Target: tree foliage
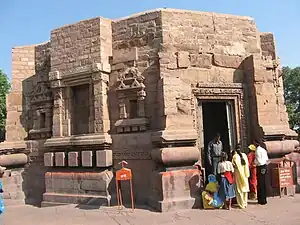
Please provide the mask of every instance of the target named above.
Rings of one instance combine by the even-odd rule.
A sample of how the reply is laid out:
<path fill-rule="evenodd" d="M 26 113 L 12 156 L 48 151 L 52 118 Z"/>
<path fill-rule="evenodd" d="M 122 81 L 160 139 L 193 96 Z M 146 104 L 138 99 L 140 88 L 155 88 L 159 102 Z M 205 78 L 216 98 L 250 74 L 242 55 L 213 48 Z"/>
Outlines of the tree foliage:
<path fill-rule="evenodd" d="M 285 101 L 289 118 L 290 127 L 298 132 L 299 135 L 300 131 L 300 67 L 293 68 L 287 67 L 283 67 L 283 71 L 284 91 Z"/>
<path fill-rule="evenodd" d="M 6 96 L 8 93 L 10 89 L 10 83 L 6 74 L 0 69 L 0 133 L 1 131 L 3 132 L 5 128 L 6 112 Z"/>

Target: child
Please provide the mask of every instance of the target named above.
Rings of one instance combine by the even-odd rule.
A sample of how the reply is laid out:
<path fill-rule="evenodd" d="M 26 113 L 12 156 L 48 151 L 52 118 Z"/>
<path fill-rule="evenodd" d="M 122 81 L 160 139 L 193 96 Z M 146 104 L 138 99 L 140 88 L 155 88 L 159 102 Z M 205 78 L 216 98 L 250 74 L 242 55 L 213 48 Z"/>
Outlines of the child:
<path fill-rule="evenodd" d="M 222 200 L 228 204 L 226 205 L 225 203 L 225 209 L 226 207 L 229 211 L 231 208 L 232 199 L 235 197 L 235 191 L 233 181 L 233 174 L 232 174 L 234 171 L 233 165 L 230 161 L 226 160 L 228 159 L 227 153 L 223 152 L 221 154 L 221 160 L 219 164 L 218 165 L 218 170 L 217 168 L 218 174 L 222 175 L 221 176 L 221 180 L 220 184 L 219 195 Z"/>

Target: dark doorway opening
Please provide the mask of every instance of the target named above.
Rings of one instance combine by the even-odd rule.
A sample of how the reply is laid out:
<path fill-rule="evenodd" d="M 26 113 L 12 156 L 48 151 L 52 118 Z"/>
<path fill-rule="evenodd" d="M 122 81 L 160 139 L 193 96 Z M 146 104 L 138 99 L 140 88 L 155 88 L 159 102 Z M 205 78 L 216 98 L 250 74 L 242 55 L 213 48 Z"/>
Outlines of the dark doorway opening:
<path fill-rule="evenodd" d="M 208 146 L 209 142 L 213 140 L 218 132 L 221 136 L 221 140 L 223 144 L 223 151 L 227 152 L 229 154 L 230 152 L 229 129 L 227 116 L 226 103 L 225 101 L 204 101 L 203 103 L 202 101 L 203 123 L 204 148 L 204 154 L 205 158 L 204 163 L 205 163 L 206 175 L 208 175 L 211 173 L 212 169 L 208 162 L 207 157 Z"/>

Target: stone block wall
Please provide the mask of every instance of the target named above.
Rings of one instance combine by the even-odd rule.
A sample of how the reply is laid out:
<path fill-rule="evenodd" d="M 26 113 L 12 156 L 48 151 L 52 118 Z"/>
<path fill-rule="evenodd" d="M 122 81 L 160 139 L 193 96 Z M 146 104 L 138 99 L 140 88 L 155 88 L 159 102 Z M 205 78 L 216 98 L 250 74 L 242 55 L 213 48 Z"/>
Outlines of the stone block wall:
<path fill-rule="evenodd" d="M 165 103 L 165 112 L 162 116 L 167 116 L 166 128 L 175 129 L 193 129 L 193 120 L 191 111 L 192 87 L 198 84 L 222 84 L 243 83 L 245 80 L 243 69 L 243 61 L 247 55 L 260 53 L 257 30 L 254 20 L 250 18 L 237 16 L 214 14 L 216 13 L 189 12 L 178 10 L 162 10 L 163 44 L 162 52 L 160 54 L 160 66 L 161 76 L 164 82 L 163 86 Z"/>
<path fill-rule="evenodd" d="M 23 141 L 27 136 L 26 113 L 29 110 L 28 105 L 29 104 L 26 100 L 23 95 L 23 85 L 22 81 L 34 75 L 35 73 L 35 46 L 25 46 L 21 47 L 17 47 L 13 48 L 12 53 L 12 91 L 8 94 L 6 103 L 7 107 L 6 137 L 6 141 Z"/>
<path fill-rule="evenodd" d="M 112 128 L 113 130 L 115 122 L 119 119 L 119 102 L 116 90 L 119 84 L 118 82 L 118 78 L 127 68 L 136 67 L 141 75 L 145 78 L 144 82 L 146 94 L 145 105 L 145 117 L 149 118 L 150 122 L 150 129 L 156 129 L 158 125 L 157 121 L 156 112 L 158 110 L 157 83 L 159 76 L 158 51 L 159 52 L 162 35 L 161 30 L 161 20 L 159 12 L 155 11 L 123 19 L 117 20 L 112 23 L 112 44 L 113 48 L 112 71 L 110 75 L 110 117 Z"/>
<path fill-rule="evenodd" d="M 116 20 L 111 20 L 100 17 L 83 21 L 53 30 L 49 42 L 35 46 L 19 47 L 13 49 L 13 66 L 12 91 L 8 97 L 7 141 L 24 141 L 28 135 L 30 141 L 30 162 L 25 168 L 23 182 L 26 186 L 26 195 L 31 198 L 40 200 L 44 191 L 44 201 L 48 202 L 81 203 L 96 196 L 105 201 L 110 202 L 110 195 L 115 193 L 115 180 L 112 180 L 112 170 L 120 169 L 119 161 L 126 160 L 132 170 L 135 196 L 138 204 L 150 203 L 162 211 L 183 207 L 197 205 L 196 199 L 199 188 L 192 188 L 190 184 L 192 179 L 193 186 L 199 179 L 199 171 L 192 166 L 200 157 L 199 149 L 201 126 L 201 114 L 198 110 L 197 99 L 229 99 L 235 101 L 238 138 L 249 142 L 248 132 L 259 136 L 283 134 L 294 135 L 288 128 L 288 120 L 283 97 L 282 79 L 273 35 L 269 33 L 259 33 L 253 19 L 245 17 L 169 9 L 159 9 Z M 81 95 L 81 101 L 88 100 L 85 105 L 89 109 L 73 118 L 75 108 L 71 105 L 76 95 Z M 84 135 L 72 133 L 75 119 L 88 114 L 79 126 L 85 129 Z M 81 92 L 74 94 L 74 87 L 89 86 Z M 48 167 L 45 186 L 43 181 L 45 170 L 43 164 Z M 175 179 L 177 187 L 169 187 Z M 123 195 L 128 201 L 129 193 Z M 125 183 L 123 189 L 129 188 Z M 84 175 L 85 170 L 91 172 Z M 98 178 L 104 181 L 99 183 Z"/>
<path fill-rule="evenodd" d="M 100 35 L 100 18 L 93 18 L 95 19 L 86 20 L 75 24 L 69 25 L 51 31 L 51 70 L 53 71 L 57 70 L 63 73 L 64 71 L 78 67 L 92 64 L 101 61 L 101 57 L 100 53 L 101 49 L 100 42 L 101 42 Z"/>
<path fill-rule="evenodd" d="M 146 204 L 150 190 L 150 175 L 155 165 L 151 158 L 151 151 L 152 147 L 151 136 L 151 130 L 159 129 L 162 126 L 157 116 L 158 112 L 161 108 L 160 103 L 163 101 L 159 97 L 157 89 L 159 74 L 159 69 L 158 54 L 162 40 L 160 11 L 154 11 L 148 13 L 135 15 L 131 17 L 116 20 L 112 22 L 112 56 L 111 65 L 112 65 L 109 84 L 110 88 L 109 93 L 109 100 L 110 120 L 113 144 L 112 144 L 114 163 L 114 169 L 119 169 L 122 167 L 118 163 L 124 159 L 129 163 L 128 167 L 132 169 L 133 175 L 134 192 L 137 204 Z M 121 93 L 120 86 L 120 77 L 130 69 L 137 73 L 142 79 L 141 84 L 145 93 L 145 97 L 137 98 L 138 92 L 133 88 Z M 123 117 L 121 107 L 123 97 L 138 101 L 137 118 L 130 117 L 129 106 L 126 102 L 126 108 L 128 116 Z M 126 190 L 123 195 L 125 201 L 129 201 L 129 186 L 122 183 L 122 188 Z M 112 193 L 115 193 L 115 188 L 112 184 Z"/>

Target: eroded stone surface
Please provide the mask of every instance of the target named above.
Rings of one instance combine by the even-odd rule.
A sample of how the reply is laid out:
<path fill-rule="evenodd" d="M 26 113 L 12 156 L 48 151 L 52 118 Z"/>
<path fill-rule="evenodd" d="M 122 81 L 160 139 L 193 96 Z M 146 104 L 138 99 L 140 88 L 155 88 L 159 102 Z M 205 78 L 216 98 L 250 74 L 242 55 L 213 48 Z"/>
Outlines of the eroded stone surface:
<path fill-rule="evenodd" d="M 177 206 L 191 207 L 194 200 L 187 195 L 192 189 L 186 185 L 189 181 L 179 182 L 184 171 L 179 168 L 186 162 L 190 167 L 198 158 L 204 164 L 204 152 L 197 153 L 195 149 L 206 149 L 202 135 L 203 127 L 202 113 L 199 104 L 200 100 L 231 100 L 235 108 L 236 140 L 245 145 L 254 138 L 269 137 L 296 136 L 289 128 L 283 93 L 283 84 L 279 59 L 277 58 L 274 37 L 271 33 L 259 33 L 253 19 L 245 17 L 169 9 L 159 9 L 117 20 L 111 20 L 100 17 L 61 27 L 51 31 L 50 41 L 39 45 L 14 48 L 12 58 L 12 90 L 7 99 L 7 107 L 6 142 L 0 149 L 12 151 L 17 141 L 32 140 L 38 144 L 28 147 L 31 162 L 28 177 L 32 174 L 33 179 L 42 179 L 45 168 L 41 165 L 44 157 L 44 165 L 50 167 L 73 167 L 82 166 L 74 176 L 91 169 L 102 170 L 101 168 L 112 166 L 116 169 L 120 169 L 119 162 L 126 159 L 134 175 L 134 187 L 140 191 L 135 191 L 137 202 L 142 204 L 149 201 L 149 196 L 157 194 L 162 197 L 176 196 L 179 190 L 186 190 Z M 85 181 L 80 184 L 71 179 L 56 178 L 46 175 L 46 191 L 43 199 L 49 201 L 79 202 L 81 197 L 72 197 L 80 188 L 107 191 L 106 183 Z M 178 185 L 177 189 L 165 191 L 166 187 L 151 188 L 150 173 L 160 174 L 155 169 L 159 163 L 159 167 L 178 166 L 179 173 L 174 178 Z M 174 210 L 177 201 L 170 199 L 160 206 Z M 30 192 L 34 193 L 33 189 L 45 190 L 39 183 L 45 182 L 27 182 L 33 184 Z M 159 148 L 164 149 L 153 158 L 151 154 L 152 150 Z M 160 199 L 154 198 L 153 205 L 160 205 Z M 25 149 L 23 142 L 17 149 Z M 109 191 L 114 194 L 114 184 Z M 65 194 L 58 194 L 62 188 Z M 68 161 L 64 158 L 68 151 Z M 171 148 L 176 148 L 173 154 Z"/>

